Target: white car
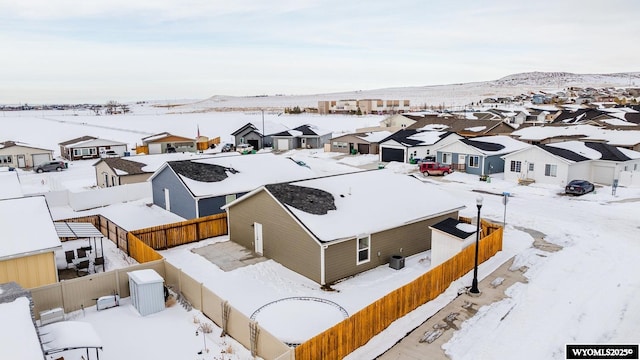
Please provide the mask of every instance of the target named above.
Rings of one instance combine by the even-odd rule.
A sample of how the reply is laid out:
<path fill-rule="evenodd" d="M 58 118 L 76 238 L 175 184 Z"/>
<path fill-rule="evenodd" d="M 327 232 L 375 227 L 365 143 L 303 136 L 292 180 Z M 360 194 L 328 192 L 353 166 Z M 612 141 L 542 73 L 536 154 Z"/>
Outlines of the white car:
<path fill-rule="evenodd" d="M 252 152 L 254 150 L 253 146 L 249 144 L 244 143 L 236 146 L 236 151 L 243 154 Z"/>

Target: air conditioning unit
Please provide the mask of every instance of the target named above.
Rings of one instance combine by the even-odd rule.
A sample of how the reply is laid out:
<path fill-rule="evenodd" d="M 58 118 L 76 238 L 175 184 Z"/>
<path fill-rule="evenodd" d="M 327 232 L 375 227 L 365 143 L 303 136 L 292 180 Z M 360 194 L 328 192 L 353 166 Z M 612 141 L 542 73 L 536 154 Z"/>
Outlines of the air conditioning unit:
<path fill-rule="evenodd" d="M 120 305 L 119 304 L 119 295 L 115 294 L 117 295 L 113 295 L 103 296 L 97 299 L 96 306 L 96 307 L 98 311 L 106 309 Z"/>
<path fill-rule="evenodd" d="M 55 308 L 53 309 L 52 309 L 40 312 L 40 325 L 42 326 L 64 320 L 64 316 L 65 316 L 63 308 Z"/>

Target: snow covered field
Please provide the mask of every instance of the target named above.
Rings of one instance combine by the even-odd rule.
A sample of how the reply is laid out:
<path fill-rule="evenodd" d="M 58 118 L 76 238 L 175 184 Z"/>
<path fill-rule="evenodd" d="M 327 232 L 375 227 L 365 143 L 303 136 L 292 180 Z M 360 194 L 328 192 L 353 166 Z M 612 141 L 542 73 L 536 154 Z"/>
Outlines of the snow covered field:
<path fill-rule="evenodd" d="M 494 359 L 515 358 L 538 359 L 563 359 L 565 343 L 639 343 L 640 339 L 640 280 L 637 259 L 640 254 L 640 189 L 619 187 L 614 197 L 610 187 L 598 187 L 595 192 L 579 197 L 564 196 L 561 188 L 536 184 L 521 186 L 504 181 L 496 174 L 490 183 L 478 181 L 477 176 L 455 173 L 442 178 L 429 178 L 422 181 L 435 184 L 468 206 L 461 216 L 475 217 L 475 199 L 480 194 L 484 195 L 483 217 L 501 224 L 505 211 L 501 194 L 506 191 L 512 194 L 506 212 L 505 250 L 479 268 L 482 278 L 512 256 L 516 256 L 514 267 L 528 266 L 528 283 L 510 287 L 507 299 L 484 308 L 461 328 L 443 348 L 452 359 Z M 241 311 L 250 314 L 260 306 L 276 299 L 293 296 L 313 296 L 329 299 L 352 313 L 396 287 L 413 279 L 429 268 L 428 253 L 408 258 L 404 269 L 398 271 L 382 267 L 335 284 L 336 292 L 324 292 L 313 282 L 289 271 L 271 260 L 225 273 L 188 249 L 226 239 L 222 237 L 162 252 L 169 261 L 200 280 Z M 21 112 L 7 122 L 0 141 L 14 140 L 56 149 L 59 142 L 83 135 L 92 135 L 135 143 L 145 133 L 167 131 L 186 136 L 195 133 L 198 123 L 203 134 L 223 137 L 251 120 L 260 122 L 260 114 L 223 113 L 97 117 L 93 116 L 44 115 L 40 117 L 35 113 Z M 400 320 L 361 349 L 350 355 L 351 359 L 373 358 L 456 296 L 458 288 L 470 285 L 471 277 L 467 274 L 440 297 Z M 260 314 L 259 320 L 271 332 L 293 340 L 293 334 L 302 338 L 323 330 L 326 325 L 314 320 L 282 316 L 276 322 L 268 320 L 278 309 L 274 307 Z M 336 159 L 317 152 L 301 151 L 288 154 L 328 173 L 345 166 L 375 164 L 375 157 L 349 157 L 339 163 Z M 292 122 L 313 122 L 321 127 L 341 131 L 374 124 L 382 118 L 377 117 L 307 116 L 290 118 Z M 60 186 L 90 186 L 95 177 L 85 178 L 90 171 L 78 165 L 60 173 L 45 175 Z M 180 329 L 176 339 L 184 339 L 184 352 L 170 357 L 159 355 L 155 358 L 195 358 L 200 339 L 194 336 L 193 324 Z M 563 247 L 558 253 L 544 253 L 530 246 L 532 238 L 520 228 L 532 229 L 545 234 L 545 240 Z M 77 319 L 99 323 L 111 337 L 120 315 L 108 318 L 110 310 L 98 319 L 88 311 Z M 180 308 L 172 308 L 157 317 L 171 321 L 173 315 L 188 323 L 193 314 L 176 314 Z M 333 308 L 319 305 L 314 309 L 306 308 L 305 313 L 324 312 L 336 321 L 340 318 Z M 120 336 L 117 344 L 124 348 L 140 346 L 133 337 Z M 143 328 L 151 334 L 168 330 L 150 321 Z M 215 359 L 228 344 L 224 343 L 209 353 L 208 359 Z M 103 359 L 127 358 L 137 350 L 124 354 L 104 355 Z M 391 164 L 386 168 L 407 173 L 406 165 Z M 237 358 L 248 354 L 236 349 Z M 265 119 L 281 119 L 275 113 Z M 67 180 L 55 180 L 56 176 L 66 176 Z M 288 309 L 295 309 L 295 303 L 290 303 Z M 300 329 L 291 335 L 292 328 Z M 119 311 L 128 311 L 124 305 Z"/>

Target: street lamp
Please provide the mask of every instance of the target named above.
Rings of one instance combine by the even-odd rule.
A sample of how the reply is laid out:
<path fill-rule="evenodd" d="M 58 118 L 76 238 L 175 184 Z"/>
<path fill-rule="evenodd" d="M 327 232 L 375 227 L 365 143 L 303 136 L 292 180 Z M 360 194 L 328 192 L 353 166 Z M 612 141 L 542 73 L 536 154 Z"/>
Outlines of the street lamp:
<path fill-rule="evenodd" d="M 264 144 L 265 136 L 264 118 L 264 109 L 261 109 L 262 117 L 262 139 L 261 141 L 262 145 L 263 150 L 265 146 Z"/>
<path fill-rule="evenodd" d="M 203 354 L 203 352 L 209 352 L 209 350 L 206 345 L 206 333 L 207 328 L 201 324 L 200 324 L 195 333 L 196 336 L 199 336 L 199 333 L 202 332 L 203 338 L 203 342 L 204 348 L 197 354 Z"/>
<path fill-rule="evenodd" d="M 480 224 L 481 220 L 480 215 L 483 199 L 483 196 L 478 196 L 476 200 L 477 210 L 478 208 L 477 221 L 476 238 L 475 253 L 475 257 L 474 274 L 471 289 L 468 291 L 472 294 L 476 296 L 480 294 L 478 287 L 477 273 L 478 265 L 478 253 L 480 233 Z"/>

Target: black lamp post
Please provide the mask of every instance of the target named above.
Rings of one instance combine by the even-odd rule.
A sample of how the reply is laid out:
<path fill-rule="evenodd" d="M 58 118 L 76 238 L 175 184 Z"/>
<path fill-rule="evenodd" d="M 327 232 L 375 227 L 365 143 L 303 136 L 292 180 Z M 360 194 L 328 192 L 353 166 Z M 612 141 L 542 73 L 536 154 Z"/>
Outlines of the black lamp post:
<path fill-rule="evenodd" d="M 477 221 L 476 238 L 475 253 L 475 257 L 474 274 L 471 289 L 468 291 L 472 294 L 477 295 L 481 294 L 478 288 L 477 272 L 478 266 L 478 253 L 480 233 L 480 221 L 481 223 L 480 213 L 482 205 L 483 200 L 483 196 L 478 196 L 476 200 L 477 210 L 478 208 Z"/>
<path fill-rule="evenodd" d="M 265 144 L 264 146 L 265 134 L 264 116 L 264 109 L 261 109 L 262 117 L 262 139 L 261 141 L 262 145 L 263 150 L 265 146 Z"/>

